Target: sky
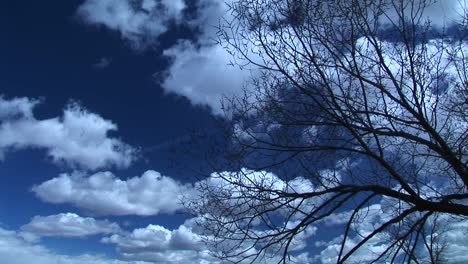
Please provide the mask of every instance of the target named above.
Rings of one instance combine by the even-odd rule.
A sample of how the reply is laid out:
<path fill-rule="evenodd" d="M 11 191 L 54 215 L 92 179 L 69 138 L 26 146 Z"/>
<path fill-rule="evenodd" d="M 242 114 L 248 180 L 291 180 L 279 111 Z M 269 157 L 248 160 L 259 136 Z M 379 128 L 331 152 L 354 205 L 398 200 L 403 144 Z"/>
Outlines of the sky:
<path fill-rule="evenodd" d="M 214 126 L 215 117 L 209 106 L 194 102 L 161 86 L 171 62 L 170 48 L 182 41 L 192 38 L 196 29 L 178 25 L 176 19 L 187 8 L 182 1 L 165 1 L 160 12 L 168 17 L 141 10 L 133 14 L 125 1 L 32 1 L 28 3 L 13 1 L 0 1 L 0 30 L 2 37 L 0 43 L 0 125 L 0 234 L 0 263 L 31 263 L 30 259 L 41 255 L 39 263 L 51 263 L 51 259 L 64 263 L 111 263 L 115 259 L 124 259 L 115 251 L 120 243 L 100 241 L 104 238 L 126 230 L 126 240 L 136 228 L 146 228 L 149 224 L 160 225 L 166 231 L 176 229 L 189 217 L 180 212 L 179 194 L 184 182 L 193 181 L 195 176 L 193 171 L 182 169 L 183 157 L 175 158 L 173 145 L 181 144 L 189 138 L 194 130 L 206 130 Z M 165 80 L 181 87 L 192 81 L 177 77 Z M 93 174 L 102 184 L 86 183 Z M 65 182 L 77 185 L 62 193 Z M 145 1 L 146 8 L 151 8 L 151 1 Z M 24 239 L 22 233 L 35 238 Z M 186 79 L 193 74 L 184 72 Z M 24 259 L 17 259 L 21 252 Z"/>
<path fill-rule="evenodd" d="M 197 233 L 195 219 L 186 213 L 180 202 L 183 196 L 195 194 L 194 183 L 200 179 L 194 169 L 204 166 L 199 155 L 182 155 L 194 130 L 216 134 L 216 127 L 224 120 L 221 99 L 242 93 L 251 77 L 259 74 L 255 69 L 245 70 L 231 65 L 233 59 L 228 52 L 214 42 L 217 24 L 221 16 L 229 16 L 223 0 L 186 1 L 182 0 L 78 0 L 56 1 L 11 1 L 0 1 L 0 263 L 97 263 L 132 263 L 136 264 L 159 263 L 216 263 Z M 303 234 L 303 241 L 319 233 L 316 244 L 323 243 L 322 262 L 326 263 L 327 250 L 323 232 L 314 227 Z M 451 5 L 447 5 L 447 16 L 452 13 Z M 377 204 L 374 209 L 377 213 L 381 209 Z M 202 146 L 194 152 L 204 152 Z M 328 223 L 331 227 L 338 217 Z"/>

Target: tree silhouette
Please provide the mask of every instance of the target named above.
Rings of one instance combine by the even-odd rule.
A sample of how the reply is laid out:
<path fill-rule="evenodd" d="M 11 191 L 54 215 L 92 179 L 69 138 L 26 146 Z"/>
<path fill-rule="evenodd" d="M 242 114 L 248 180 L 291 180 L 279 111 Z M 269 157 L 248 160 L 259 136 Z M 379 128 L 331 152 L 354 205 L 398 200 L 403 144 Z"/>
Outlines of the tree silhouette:
<path fill-rule="evenodd" d="M 233 125 L 229 132 L 230 148 L 215 153 L 223 153 L 223 165 L 230 164 L 230 170 L 212 174 L 211 178 L 197 184 L 201 196 L 189 202 L 189 207 L 200 216 L 200 223 L 208 234 L 206 238 L 220 258 L 235 262 L 252 262 L 272 258 L 279 262 L 302 261 L 294 252 L 305 251 L 301 241 L 314 233 L 313 227 L 333 221 L 343 224 L 333 263 L 376 262 L 440 263 L 444 257 L 443 251 L 449 246 L 443 236 L 451 224 L 468 220 L 468 168 L 467 161 L 468 127 L 467 112 L 468 108 L 467 25 L 467 11 L 461 8 L 458 18 L 450 20 L 444 25 L 430 22 L 426 12 L 438 2 L 421 0 L 261 0 L 237 0 L 230 2 L 230 15 L 221 22 L 219 32 L 220 44 L 230 51 L 237 65 L 261 73 L 255 75 L 244 94 L 224 102 L 225 110 Z M 372 250 L 363 258 L 362 250 Z"/>

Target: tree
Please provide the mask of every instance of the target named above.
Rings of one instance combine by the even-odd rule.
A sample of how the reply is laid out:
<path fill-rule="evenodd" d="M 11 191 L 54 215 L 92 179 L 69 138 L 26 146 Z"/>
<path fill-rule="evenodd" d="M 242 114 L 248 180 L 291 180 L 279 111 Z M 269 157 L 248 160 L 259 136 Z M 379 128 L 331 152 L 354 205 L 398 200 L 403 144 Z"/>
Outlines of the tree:
<path fill-rule="evenodd" d="M 188 205 L 197 214 L 211 244 L 220 258 L 236 262 L 253 262 L 270 257 L 279 257 L 278 262 L 303 261 L 304 256 L 292 253 L 304 251 L 303 239 L 314 234 L 316 226 L 332 221 L 343 223 L 333 262 L 377 262 L 440 263 L 449 244 L 444 237 L 444 229 L 468 219 L 468 119 L 467 14 L 465 1 L 458 2 L 459 17 L 442 24 L 429 21 L 427 11 L 437 5 L 437 1 L 421 0 L 236 0 L 229 3 L 230 16 L 220 23 L 220 44 L 230 51 L 238 66 L 252 70 L 253 77 L 244 94 L 224 102 L 226 113 L 231 117 L 230 147 L 217 153 L 224 153 L 223 166 L 230 165 L 230 169 L 212 174 L 211 178 L 197 184 L 201 195 Z M 374 251 L 364 256 L 358 253 L 365 249 Z"/>

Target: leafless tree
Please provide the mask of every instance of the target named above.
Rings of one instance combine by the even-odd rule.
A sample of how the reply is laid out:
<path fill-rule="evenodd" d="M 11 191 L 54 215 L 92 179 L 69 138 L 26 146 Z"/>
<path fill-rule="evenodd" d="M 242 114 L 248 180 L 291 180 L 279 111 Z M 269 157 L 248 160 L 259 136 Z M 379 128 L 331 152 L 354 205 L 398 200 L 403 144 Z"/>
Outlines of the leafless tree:
<path fill-rule="evenodd" d="M 376 262 L 439 263 L 445 246 L 440 230 L 440 219 L 468 220 L 468 180 L 468 111 L 467 11 L 458 9 L 460 17 L 439 25 L 428 20 L 426 11 L 436 5 L 436 0 L 229 0 L 230 13 L 220 24 L 220 44 L 230 51 L 237 65 L 253 72 L 252 82 L 248 84 L 244 95 L 225 102 L 225 108 L 233 124 L 230 134 L 230 148 L 223 151 L 230 170 L 212 174 L 210 178 L 199 183 L 200 196 L 188 205 L 199 215 L 208 240 L 220 258 L 235 262 L 254 262 L 275 257 L 277 262 L 303 262 L 299 253 L 305 250 L 301 240 L 314 233 L 313 227 L 326 224 L 332 218 L 342 221 L 342 232 L 335 262 Z M 358 253 L 370 244 L 386 242 L 367 259 L 360 258 Z M 462 0 L 458 6 L 466 7 Z"/>

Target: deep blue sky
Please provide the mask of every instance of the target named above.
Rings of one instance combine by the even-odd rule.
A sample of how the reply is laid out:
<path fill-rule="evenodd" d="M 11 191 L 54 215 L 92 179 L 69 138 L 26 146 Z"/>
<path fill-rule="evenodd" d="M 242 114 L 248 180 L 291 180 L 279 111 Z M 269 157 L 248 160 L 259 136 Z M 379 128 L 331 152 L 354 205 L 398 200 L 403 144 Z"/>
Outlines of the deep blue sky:
<path fill-rule="evenodd" d="M 166 68 L 169 61 L 160 55 L 163 48 L 183 36 L 181 30 L 176 28 L 158 39 L 158 43 L 144 50 L 134 51 L 129 43 L 121 40 L 119 34 L 104 28 L 85 25 L 75 14 L 77 7 L 84 1 L 0 1 L 0 94 L 9 99 L 16 97 L 43 98 L 43 103 L 38 106 L 35 112 L 37 120 L 60 116 L 63 108 L 71 101 L 77 101 L 88 110 L 114 122 L 118 127 L 118 131 L 111 134 L 142 151 L 139 159 L 129 168 L 112 171 L 118 176 L 125 178 L 137 176 L 150 169 L 184 180 L 191 176 L 191 172 L 183 172 L 178 166 L 168 147 L 171 142 L 177 142 L 189 136 L 192 130 L 206 129 L 214 125 L 208 107 L 192 106 L 188 100 L 180 96 L 166 93 L 159 87 L 157 74 Z M 62 212 L 81 212 L 75 208 L 67 205 L 52 205 L 42 202 L 34 196 L 31 187 L 56 176 L 61 172 L 68 172 L 69 168 L 52 164 L 41 149 L 8 152 L 0 165 L 0 225 L 14 230 L 25 224 L 35 215 L 50 215 Z M 47 238 L 43 242 L 62 253 L 73 254 L 99 250 L 105 247 L 107 254 L 115 251 L 112 246 L 95 243 L 90 244 L 86 240 L 66 239 L 66 243 L 59 239 Z M 117 218 L 121 223 L 129 219 L 136 226 L 145 226 L 150 223 L 157 223 L 175 229 L 186 217 L 162 215 L 163 216 L 140 217 L 124 216 Z M 99 69 L 93 66 L 102 58 L 108 58 L 112 61 L 107 68 Z"/>
<path fill-rule="evenodd" d="M 206 150 L 212 150 L 210 144 L 224 145 L 230 139 L 220 136 L 220 124 L 232 125 L 222 112 L 220 99 L 242 94 L 243 88 L 254 89 L 248 81 L 262 75 L 254 66 L 246 71 L 232 65 L 233 56 L 215 42 L 219 18 L 232 19 L 226 4 L 235 0 L 82 0 L 30 1 L 0 0 L 0 264 L 79 264 L 217 263 L 209 256 L 209 249 L 200 241 L 200 228 L 179 203 L 182 195 L 198 195 L 193 183 L 203 180 L 197 170 L 202 167 L 209 170 L 203 156 Z M 344 227 L 339 215 L 332 215 L 331 219 L 301 234 L 298 240 L 304 242 L 307 260 L 329 262 L 336 256 L 337 239 Z M 444 25 L 444 19 L 456 17 L 463 1 L 447 0 L 428 9 L 427 13 L 436 26 Z M 300 167 L 291 161 L 266 174 L 281 183 L 282 176 L 301 177 Z M 336 160 L 322 161 L 328 157 L 320 153 L 314 170 L 321 171 L 336 166 Z M 368 208 L 370 217 L 380 218 L 381 205 L 377 202 Z M 382 41 L 399 42 L 393 35 L 383 34 Z M 254 165 L 265 162 L 258 156 L 248 156 Z M 199 131 L 204 133 L 200 142 L 189 141 Z M 366 164 L 357 162 L 355 167 L 361 175 Z M 221 164 L 219 171 L 227 170 L 226 164 Z M 310 182 L 302 178 L 304 189 Z M 241 169 L 233 163 L 228 168 Z M 251 171 L 252 175 L 265 172 Z M 282 175 L 283 170 L 292 175 Z M 113 123 L 118 130 L 111 129 Z"/>
<path fill-rule="evenodd" d="M 45 97 L 46 101 L 38 110 L 38 115 L 44 117 L 56 115 L 69 100 L 78 100 L 89 110 L 114 121 L 119 127 L 119 133 L 128 143 L 143 146 L 155 145 L 184 135 L 189 128 L 204 127 L 209 121 L 209 113 L 201 107 L 194 107 L 184 98 L 166 94 L 158 86 L 157 73 L 162 72 L 169 62 L 161 56 L 161 51 L 182 35 L 175 29 L 159 39 L 153 47 L 140 51 L 134 51 L 126 41 L 120 41 L 119 34 L 101 27 L 88 27 L 76 17 L 75 12 L 81 1 L 62 1 L 49 4 L 35 1 L 26 4 L 14 1 L 1 1 L 0 12 L 2 39 L 0 45 L 2 61 L 0 67 L 2 94 L 9 96 Z M 92 67 L 103 57 L 112 59 L 110 67 L 100 70 Z"/>
<path fill-rule="evenodd" d="M 141 166 L 154 166 L 154 162 L 158 162 L 158 168 L 164 170 L 165 164 L 161 164 L 161 153 L 157 153 L 158 146 L 189 136 L 191 131 L 212 126 L 212 117 L 207 107 L 193 106 L 186 98 L 164 92 L 159 86 L 158 74 L 163 72 L 169 62 L 161 55 L 161 51 L 177 39 L 185 36 L 176 28 L 159 38 L 157 43 L 148 49 L 135 51 L 128 42 L 121 41 L 118 33 L 108 30 L 103 27 L 91 27 L 86 25 L 74 14 L 81 1 L 64 1 L 48 3 L 34 1 L 27 4 L 15 1 L 1 1 L 0 6 L 0 19 L 2 38 L 0 45 L 0 81 L 1 93 L 6 97 L 22 97 L 43 98 L 44 102 L 37 109 L 36 114 L 38 118 L 47 118 L 59 115 L 65 105 L 71 101 L 77 101 L 87 109 L 111 120 L 118 125 L 118 136 L 129 144 L 142 148 L 144 159 L 150 163 Z M 97 69 L 93 66 L 102 58 L 110 58 L 111 62 L 110 66 L 104 69 Z"/>

